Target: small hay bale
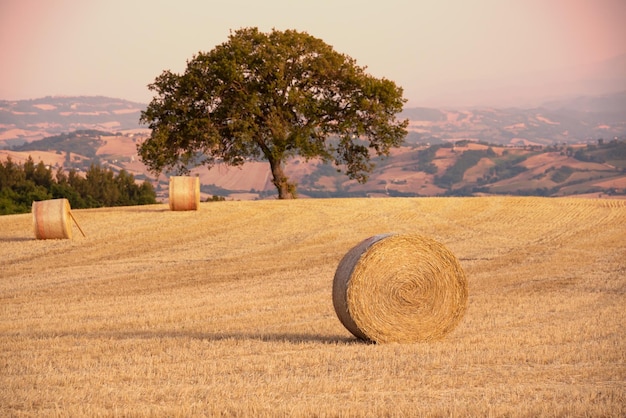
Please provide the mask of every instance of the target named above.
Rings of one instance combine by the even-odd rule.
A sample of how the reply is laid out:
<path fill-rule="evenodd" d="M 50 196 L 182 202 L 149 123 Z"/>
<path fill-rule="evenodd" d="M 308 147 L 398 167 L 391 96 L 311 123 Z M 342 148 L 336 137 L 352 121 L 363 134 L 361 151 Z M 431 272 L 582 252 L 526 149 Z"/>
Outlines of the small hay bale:
<path fill-rule="evenodd" d="M 169 206 L 171 211 L 181 211 L 198 210 L 200 203 L 200 184 L 199 177 L 183 176 L 172 176 L 169 180 Z"/>
<path fill-rule="evenodd" d="M 430 341 L 442 338 L 457 326 L 467 309 L 468 287 L 465 274 L 455 256 L 443 245 L 432 239 L 417 235 L 382 234 L 366 239 L 349 251 L 340 262 L 334 277 L 332 294 L 335 311 L 343 325 L 358 338 L 379 343 L 394 342 L 404 343 Z"/>
<path fill-rule="evenodd" d="M 72 239 L 72 234 L 70 206 L 68 199 L 50 199 L 52 200 L 36 201 L 32 202 L 32 210 L 34 226 L 34 230 L 36 239 Z"/>

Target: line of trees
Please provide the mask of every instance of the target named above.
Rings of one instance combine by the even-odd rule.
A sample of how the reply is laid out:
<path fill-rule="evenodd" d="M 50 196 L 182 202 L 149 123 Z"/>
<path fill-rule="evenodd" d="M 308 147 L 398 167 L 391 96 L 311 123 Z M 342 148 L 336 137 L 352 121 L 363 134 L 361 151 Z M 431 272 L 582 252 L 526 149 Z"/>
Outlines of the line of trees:
<path fill-rule="evenodd" d="M 122 169 L 117 175 L 111 170 L 92 164 L 84 177 L 78 174 L 75 170 L 71 170 L 67 173 L 59 168 L 53 176 L 52 170 L 41 161 L 36 165 L 30 156 L 24 164 L 14 163 L 10 157 L 4 162 L 0 162 L 0 215 L 30 212 L 33 201 L 61 198 L 68 199 L 72 208 L 89 208 L 115 206 L 125 206 L 151 204 L 157 203 L 155 190 L 151 184 L 145 181 L 141 184 L 137 184 L 133 175 Z"/>

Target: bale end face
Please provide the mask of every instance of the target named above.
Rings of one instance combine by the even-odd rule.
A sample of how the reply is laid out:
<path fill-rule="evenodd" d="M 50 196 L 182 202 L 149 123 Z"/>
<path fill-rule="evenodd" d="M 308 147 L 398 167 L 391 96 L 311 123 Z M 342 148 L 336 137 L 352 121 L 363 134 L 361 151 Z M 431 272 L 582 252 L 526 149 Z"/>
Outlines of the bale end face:
<path fill-rule="evenodd" d="M 431 239 L 418 235 L 400 235 L 386 234 L 368 238 L 350 250 L 339 263 L 333 282 L 333 303 L 335 311 L 343 325 L 358 338 L 380 343 L 389 342 L 419 342 L 440 339 L 453 330 L 461 320 L 467 308 L 468 292 L 467 279 L 456 257 L 443 245 Z"/>

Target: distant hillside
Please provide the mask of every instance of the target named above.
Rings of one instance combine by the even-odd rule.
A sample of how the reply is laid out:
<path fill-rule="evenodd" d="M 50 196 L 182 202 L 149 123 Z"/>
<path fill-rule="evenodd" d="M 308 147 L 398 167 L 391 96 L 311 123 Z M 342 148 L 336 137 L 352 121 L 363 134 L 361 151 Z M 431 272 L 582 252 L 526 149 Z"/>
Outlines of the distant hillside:
<path fill-rule="evenodd" d="M 462 140 L 479 141 L 502 145 L 517 144 L 538 145 L 571 144 L 604 139 L 626 138 L 626 92 L 601 96 L 583 96 L 571 99 L 549 102 L 538 108 L 478 108 L 456 109 L 408 108 L 399 115 L 410 120 L 408 143 L 417 144 L 451 142 Z M 80 130 L 97 130 L 111 132 L 147 132 L 146 127 L 139 124 L 140 115 L 146 104 L 99 96 L 95 97 L 48 97 L 31 100 L 10 101 L 0 100 L 0 149 L 7 148 L 47 137 Z"/>
<path fill-rule="evenodd" d="M 141 129 L 139 122 L 140 113 L 147 105 L 119 99 L 100 97 L 81 96 L 79 97 L 47 97 L 38 99 L 13 101 L 0 100 L 0 148 L 21 144 L 58 134 L 79 130 L 96 130 L 117 131 Z"/>
<path fill-rule="evenodd" d="M 473 108 L 456 110 L 444 109 L 410 108 L 403 111 L 400 116 L 410 120 L 408 141 L 414 143 L 437 143 L 464 140 L 471 140 L 503 145 L 512 144 L 541 145 L 572 144 L 603 139 L 626 139 L 626 92 L 615 94 L 591 97 L 580 97 L 573 99 L 547 102 L 544 106 L 530 109 L 510 108 Z"/>
<path fill-rule="evenodd" d="M 415 196 L 469 196 L 498 194 L 554 196 L 576 195 L 611 196 L 626 195 L 626 140 L 602 139 L 587 144 L 525 145 L 503 145 L 465 140 L 452 142 L 442 141 L 432 144 L 408 141 L 403 147 L 393 150 L 389 158 L 375 158 L 376 167 L 365 185 L 350 180 L 331 165 L 295 158 L 287 162 L 286 174 L 297 183 L 300 197 Z M 152 181 L 159 197 L 166 200 L 168 187 L 166 174 L 156 179 L 138 159 L 135 146 L 147 137 L 147 133 L 128 133 L 84 130 L 61 134 L 0 151 L 0 161 L 10 156 L 16 163 L 23 163 L 29 156 L 50 166 L 86 172 L 92 163 L 98 164 L 116 171 L 124 169 L 140 181 L 147 179 Z M 209 170 L 204 167 L 194 169 L 191 173 L 199 175 L 204 198 L 216 196 L 238 200 L 273 198 L 276 192 L 271 180 L 269 165 L 263 161 L 250 161 L 240 168 L 218 165 Z"/>
<path fill-rule="evenodd" d="M 555 196 L 577 194 L 625 194 L 626 184 L 624 145 L 626 141 L 626 92 L 618 94 L 553 101 L 534 109 L 507 108 L 503 109 L 470 108 L 457 110 L 425 108 L 407 108 L 399 117 L 410 119 L 409 132 L 403 147 L 394 150 L 389 158 L 375 160 L 377 166 L 364 186 L 349 180 L 332 166 L 296 158 L 288 162 L 285 172 L 296 182 L 301 197 L 370 196 L 415 196 L 505 194 L 525 194 Z M 30 156 L 51 166 L 86 171 L 93 162 L 116 170 L 125 169 L 139 180 L 152 179 L 162 198 L 167 198 L 167 177 L 155 179 L 137 158 L 136 145 L 148 136 L 149 131 L 138 123 L 144 104 L 106 97 L 48 97 L 34 100 L 0 101 L 0 160 L 9 156 L 17 162 L 23 162 Z M 199 175 L 205 196 L 217 195 L 240 200 L 271 197 L 275 194 L 268 165 L 262 161 L 250 161 L 241 168 L 217 166 L 210 170 L 199 168 L 192 172 Z"/>

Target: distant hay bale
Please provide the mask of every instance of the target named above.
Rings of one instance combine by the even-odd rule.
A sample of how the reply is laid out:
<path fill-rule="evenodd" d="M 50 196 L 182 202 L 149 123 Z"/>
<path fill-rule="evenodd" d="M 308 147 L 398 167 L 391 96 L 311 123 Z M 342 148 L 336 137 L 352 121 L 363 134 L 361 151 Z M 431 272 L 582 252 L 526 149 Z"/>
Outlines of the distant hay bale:
<path fill-rule="evenodd" d="M 171 211 L 181 211 L 198 210 L 200 203 L 200 186 L 199 177 L 183 176 L 172 176 L 169 180 L 169 206 Z"/>
<path fill-rule="evenodd" d="M 383 234 L 367 238 L 349 251 L 338 264 L 333 283 L 333 304 L 337 315 L 344 326 L 356 337 L 380 343 L 393 342 L 419 342 L 440 339 L 454 329 L 462 318 L 467 308 L 468 288 L 465 274 L 455 256 L 443 245 L 434 240 L 418 235 Z"/>
<path fill-rule="evenodd" d="M 32 210 L 34 225 L 34 230 L 36 239 L 72 239 L 72 234 L 70 205 L 68 199 L 50 199 L 52 200 L 36 201 L 32 202 Z"/>

